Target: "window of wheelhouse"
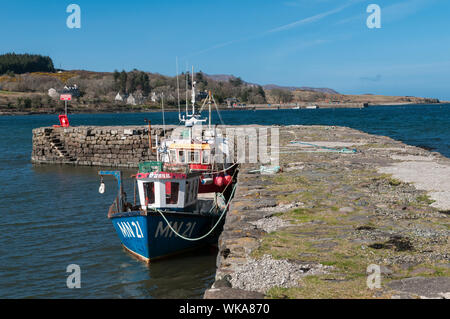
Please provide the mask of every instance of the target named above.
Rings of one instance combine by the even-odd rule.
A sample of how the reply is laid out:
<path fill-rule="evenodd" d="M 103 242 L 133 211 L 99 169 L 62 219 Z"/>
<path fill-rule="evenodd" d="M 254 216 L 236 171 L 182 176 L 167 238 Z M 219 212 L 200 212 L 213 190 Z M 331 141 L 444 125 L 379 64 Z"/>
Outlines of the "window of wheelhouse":
<path fill-rule="evenodd" d="M 208 150 L 203 150 L 202 155 L 202 163 L 205 164 L 210 164 L 210 151 Z"/>
<path fill-rule="evenodd" d="M 188 151 L 188 155 L 189 163 L 195 164 L 200 162 L 200 152 L 198 151 Z"/>
<path fill-rule="evenodd" d="M 175 182 L 167 182 L 165 183 L 166 197 L 166 204 L 177 204 L 178 202 L 179 187 L 179 183 Z"/>
<path fill-rule="evenodd" d="M 154 182 L 148 182 L 143 184 L 146 203 L 147 205 L 156 203 L 155 202 L 155 187 Z"/>
<path fill-rule="evenodd" d="M 178 153 L 178 162 L 181 163 L 186 163 L 185 152 L 184 150 L 179 150 Z"/>
<path fill-rule="evenodd" d="M 189 203 L 190 201 L 190 196 L 191 198 L 190 194 L 189 189 L 190 191 L 190 182 L 188 181 L 186 181 L 185 192 L 185 205 Z"/>
<path fill-rule="evenodd" d="M 176 154 L 176 150 L 170 150 L 169 153 L 169 161 L 172 162 L 176 162 L 177 160 Z"/>
<path fill-rule="evenodd" d="M 192 200 L 198 199 L 197 198 L 198 191 L 199 185 L 199 181 L 195 181 L 197 182 L 194 182 L 192 196 Z"/>

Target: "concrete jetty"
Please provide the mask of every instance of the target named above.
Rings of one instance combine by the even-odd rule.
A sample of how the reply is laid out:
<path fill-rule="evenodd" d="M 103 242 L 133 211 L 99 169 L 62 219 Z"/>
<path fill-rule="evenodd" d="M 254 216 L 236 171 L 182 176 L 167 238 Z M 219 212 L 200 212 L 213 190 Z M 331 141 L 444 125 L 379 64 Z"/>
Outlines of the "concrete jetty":
<path fill-rule="evenodd" d="M 259 168 L 257 164 L 241 164 L 237 189 L 219 242 L 216 281 L 205 293 L 205 298 L 449 298 L 450 286 L 449 204 L 450 192 L 446 183 L 450 178 L 450 160 L 440 155 L 381 136 L 376 136 L 343 127 L 307 126 L 289 126 L 280 129 L 280 163 L 283 171 L 273 175 L 249 173 Z M 327 148 L 355 148 L 357 152 L 335 152 Z"/>
<path fill-rule="evenodd" d="M 220 238 L 215 282 L 205 293 L 205 298 L 450 298 L 450 223 L 449 219 L 450 205 L 450 159 L 439 154 L 405 144 L 387 137 L 372 135 L 346 127 L 324 126 L 288 126 L 279 128 L 279 158 L 282 171 L 272 175 L 254 173 L 261 167 L 259 163 L 241 163 L 236 192 Z M 139 161 L 154 159 L 148 148 L 148 127 L 144 126 L 119 127 L 40 128 L 33 131 L 33 146 L 32 159 L 33 163 L 136 167 Z M 154 126 L 151 133 L 162 136 L 162 126 Z M 338 152 L 345 149 L 357 152 Z"/>

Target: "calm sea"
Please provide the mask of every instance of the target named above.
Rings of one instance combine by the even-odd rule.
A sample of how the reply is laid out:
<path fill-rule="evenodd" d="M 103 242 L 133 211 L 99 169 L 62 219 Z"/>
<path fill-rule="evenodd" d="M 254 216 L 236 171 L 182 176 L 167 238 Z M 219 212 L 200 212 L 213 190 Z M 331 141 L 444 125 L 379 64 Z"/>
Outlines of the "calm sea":
<path fill-rule="evenodd" d="M 148 266 L 136 260 L 121 249 L 120 243 L 110 222 L 106 217 L 107 210 L 114 196 L 114 182 L 106 181 L 107 192 L 103 195 L 98 194 L 99 179 L 97 173 L 99 168 L 59 166 L 33 166 L 30 162 L 33 128 L 57 124 L 57 115 L 37 115 L 33 116 L 1 116 L 0 123 L 0 298 L 199 298 L 214 280 L 216 255 L 214 251 L 202 250 L 172 259 L 153 263 Z M 348 126 L 374 134 L 385 135 L 412 145 L 424 147 L 450 157 L 450 105 L 419 105 L 415 106 L 380 106 L 363 109 L 336 109 L 257 111 L 221 111 L 222 120 L 228 124 L 253 124 L 272 125 L 311 124 Z M 144 118 L 151 119 L 153 124 L 162 124 L 161 113 L 116 114 L 86 114 L 70 115 L 71 125 L 144 125 Z M 81 289 L 67 289 L 66 284 L 66 266 L 77 263 L 81 269 Z M 166 124 L 178 124 L 178 113 L 165 113 Z M 129 179 L 124 187 L 133 189 Z M 220 122 L 214 113 L 213 122 Z M 124 176 L 129 176 L 132 172 L 125 172 Z"/>

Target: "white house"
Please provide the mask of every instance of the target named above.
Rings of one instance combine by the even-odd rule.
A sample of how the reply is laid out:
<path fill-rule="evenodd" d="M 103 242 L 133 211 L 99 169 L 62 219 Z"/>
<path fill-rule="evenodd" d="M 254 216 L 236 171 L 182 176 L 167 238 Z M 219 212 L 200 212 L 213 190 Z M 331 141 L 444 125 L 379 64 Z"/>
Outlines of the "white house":
<path fill-rule="evenodd" d="M 155 92 L 152 92 L 151 99 L 152 102 L 156 102 L 159 101 L 159 98 Z"/>
<path fill-rule="evenodd" d="M 120 102 L 124 102 L 126 99 L 125 93 L 124 95 L 119 94 L 121 93 L 119 92 L 118 92 L 115 98 L 115 101 Z"/>
<path fill-rule="evenodd" d="M 130 105 L 137 105 L 135 97 L 134 98 L 133 94 L 130 94 L 126 100 L 126 103 Z"/>
<path fill-rule="evenodd" d="M 56 89 L 52 88 L 51 87 L 48 91 L 48 95 L 52 98 L 57 99 L 55 98 L 59 98 L 59 95 Z"/>

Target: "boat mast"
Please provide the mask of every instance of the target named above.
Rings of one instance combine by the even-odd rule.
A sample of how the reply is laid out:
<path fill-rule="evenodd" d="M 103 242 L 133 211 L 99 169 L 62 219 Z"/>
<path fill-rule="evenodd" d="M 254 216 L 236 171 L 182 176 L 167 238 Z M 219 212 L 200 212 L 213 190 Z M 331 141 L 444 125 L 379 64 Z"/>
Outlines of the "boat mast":
<path fill-rule="evenodd" d="M 188 114 L 188 75 L 189 77 L 188 73 L 188 69 L 187 64 L 186 62 L 186 72 L 185 79 L 186 83 L 184 84 L 186 84 L 186 88 L 185 92 L 186 96 L 186 113 L 185 118 L 187 118 Z"/>
<path fill-rule="evenodd" d="M 176 71 L 177 89 L 178 105 L 179 117 L 179 121 L 181 121 L 181 113 L 180 96 L 180 88 L 179 84 L 178 67 L 178 57 L 176 57 Z"/>
<path fill-rule="evenodd" d="M 162 113 L 163 127 L 164 137 L 166 137 L 165 122 L 164 105 L 164 94 L 162 91 L 161 96 L 161 103 Z"/>
<path fill-rule="evenodd" d="M 195 115 L 195 90 L 194 73 L 194 68 L 192 65 L 192 101 L 191 99 L 192 105 L 192 115 Z"/>
<path fill-rule="evenodd" d="M 209 90 L 209 99 L 208 103 L 209 109 L 209 129 L 211 129 L 211 90 Z"/>

